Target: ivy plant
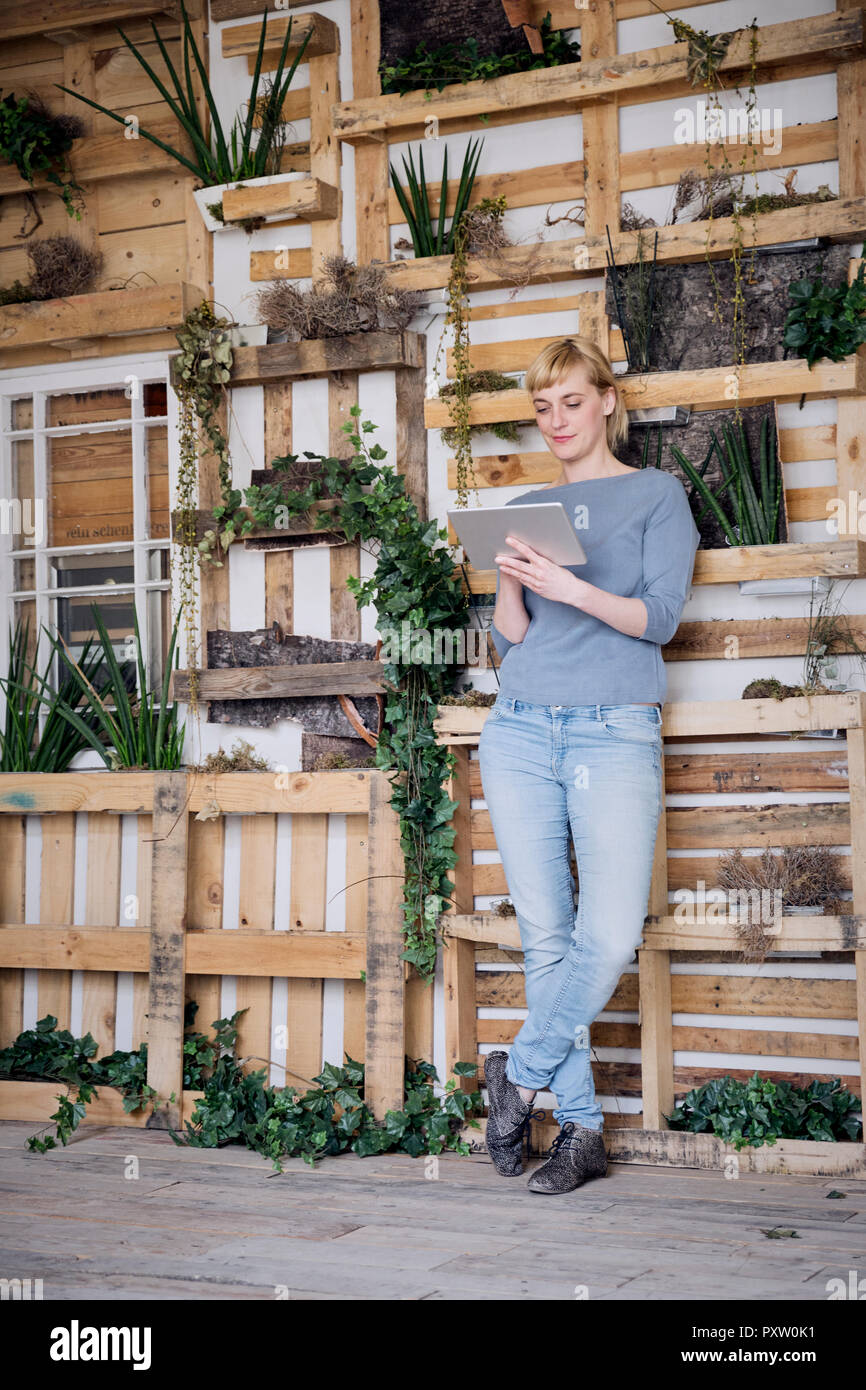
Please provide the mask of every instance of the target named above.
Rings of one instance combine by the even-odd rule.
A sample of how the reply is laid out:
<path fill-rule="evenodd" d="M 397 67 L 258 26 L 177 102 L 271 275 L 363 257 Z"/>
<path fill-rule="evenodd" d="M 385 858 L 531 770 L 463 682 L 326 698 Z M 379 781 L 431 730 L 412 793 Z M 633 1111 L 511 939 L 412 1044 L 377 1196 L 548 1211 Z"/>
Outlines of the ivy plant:
<path fill-rule="evenodd" d="M 325 498 L 337 499 L 333 509 L 315 514 L 312 530 L 339 529 L 351 540 L 370 545 L 376 558 L 375 572 L 365 581 L 351 575 L 346 582 L 359 608 L 374 604 L 377 629 L 383 643 L 383 669 L 386 698 L 383 729 L 376 747 L 376 766 L 394 773 L 391 805 L 399 815 L 405 867 L 403 911 L 406 948 L 402 955 L 429 981 L 435 968 L 437 944 L 436 921 L 451 893 L 448 871 L 456 864 L 452 802 L 444 785 L 454 764 L 454 755 L 436 741 L 433 725 L 440 697 L 450 692 L 461 655 L 450 640 L 468 627 L 468 606 L 447 541 L 447 530 L 420 518 L 414 501 L 406 495 L 404 478 L 384 463 L 387 451 L 366 441 L 378 427 L 370 421 L 359 422 L 360 407 L 354 405 L 343 428 L 356 453 L 348 460 L 319 457 L 320 468 L 298 489 L 248 488 L 244 492 L 254 524 L 268 528 L 283 523 Z M 288 473 L 298 462 L 298 455 L 274 460 L 271 468 Z M 412 640 L 405 642 L 405 623 Z"/>
<path fill-rule="evenodd" d="M 75 141 L 83 132 L 83 125 L 77 118 L 68 116 L 52 116 L 38 100 L 9 93 L 0 102 L 0 156 L 16 167 L 22 179 L 32 186 L 38 173 L 58 188 L 68 215 L 80 220 L 81 188 L 72 176 L 67 157 Z"/>
<path fill-rule="evenodd" d="M 539 27 L 543 48 L 542 53 L 535 54 L 528 48 L 501 55 L 480 52 L 478 40 L 471 36 L 462 42 L 449 42 L 430 50 L 425 41 L 420 42 L 412 53 L 392 64 L 381 62 L 379 71 L 382 93 L 404 93 L 420 89 L 441 91 L 446 85 L 477 80 L 489 80 L 510 73 L 580 61 L 580 44 L 568 38 L 563 30 L 553 30 L 550 10 Z"/>
<path fill-rule="evenodd" d="M 865 262 L 862 258 L 856 276 L 850 284 L 833 287 L 826 285 L 820 275 L 813 280 L 807 278 L 795 281 L 789 287 L 788 293 L 792 303 L 784 325 L 783 342 L 786 349 L 793 349 L 806 359 L 810 369 L 822 357 L 836 362 L 855 352 L 866 339 L 866 283 L 864 276 Z M 866 243 L 860 257 L 866 256 Z"/>
<path fill-rule="evenodd" d="M 688 1093 L 665 1118 L 671 1129 L 700 1133 L 710 1132 L 739 1150 L 746 1146 L 774 1145 L 779 1138 L 858 1142 L 863 1131 L 860 1099 L 846 1088 L 838 1076 L 828 1081 L 813 1080 L 805 1089 L 785 1081 L 775 1082 L 755 1072 L 747 1082 L 738 1081 L 728 1076 L 713 1079 Z"/>
<path fill-rule="evenodd" d="M 349 1150 L 363 1157 L 389 1151 L 437 1155 L 447 1150 L 467 1155 L 470 1146 L 459 1136 L 463 1126 L 480 1127 L 474 1116 L 481 1108 L 480 1091 L 462 1091 L 455 1077 L 476 1075 L 475 1063 L 458 1063 L 440 1098 L 433 1093 L 439 1077 L 431 1063 L 406 1059 L 404 1108 L 388 1112 L 383 1124 L 376 1120 L 364 1101 L 364 1065 L 347 1056 L 344 1065 L 327 1064 L 305 1091 L 265 1085 L 266 1070 L 244 1071 L 244 1060 L 237 1057 L 238 1021 L 246 1009 L 212 1023 L 212 1038 L 192 1029 L 198 1005 L 192 1000 L 186 1005 L 183 1053 L 183 1089 L 203 1092 L 181 1134 L 170 1130 L 175 1143 L 208 1149 L 236 1141 L 269 1158 L 278 1172 L 285 1157 L 301 1156 L 312 1166 L 317 1158 Z M 96 1085 L 108 1085 L 120 1091 L 127 1114 L 156 1102 L 155 1092 L 146 1084 L 147 1046 L 96 1059 L 97 1044 L 88 1032 L 82 1040 L 57 1027 L 57 1019 L 49 1014 L 0 1053 L 0 1077 L 50 1079 L 67 1083 L 69 1092 L 58 1097 L 54 1135 L 43 1132 L 28 1139 L 29 1150 L 42 1153 L 68 1142 L 97 1094 Z"/>

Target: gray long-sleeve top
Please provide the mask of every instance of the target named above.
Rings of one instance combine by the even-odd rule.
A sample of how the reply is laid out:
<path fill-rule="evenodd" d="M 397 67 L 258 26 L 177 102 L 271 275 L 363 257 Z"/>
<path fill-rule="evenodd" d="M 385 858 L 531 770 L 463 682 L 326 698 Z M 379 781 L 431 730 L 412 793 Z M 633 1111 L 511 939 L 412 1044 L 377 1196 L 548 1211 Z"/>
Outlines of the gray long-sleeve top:
<path fill-rule="evenodd" d="M 642 598 L 649 618 L 641 637 L 632 637 L 569 604 L 544 598 L 523 585 L 523 600 L 531 621 L 522 642 L 512 643 L 492 624 L 491 632 L 500 660 L 500 694 L 533 703 L 567 705 L 663 702 L 668 688 L 660 647 L 674 638 L 693 574 L 695 555 L 700 539 L 684 486 L 675 475 L 652 466 L 634 472 L 537 489 L 511 499 L 508 504 L 561 501 L 587 554 L 587 563 L 564 567 L 599 588 L 618 595 Z"/>

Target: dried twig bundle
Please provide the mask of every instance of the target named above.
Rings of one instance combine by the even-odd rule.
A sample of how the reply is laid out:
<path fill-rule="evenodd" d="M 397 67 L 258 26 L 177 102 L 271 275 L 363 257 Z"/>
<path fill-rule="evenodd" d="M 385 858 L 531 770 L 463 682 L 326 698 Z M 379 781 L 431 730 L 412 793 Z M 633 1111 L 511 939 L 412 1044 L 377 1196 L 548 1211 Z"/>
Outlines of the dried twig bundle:
<path fill-rule="evenodd" d="M 763 928 L 768 925 L 766 907 L 772 912 L 776 890 L 780 893 L 782 906 L 814 906 L 822 911 L 840 897 L 845 888 L 838 857 L 822 846 L 784 846 L 778 854 L 767 848 L 759 855 L 744 856 L 739 848 L 720 855 L 717 878 L 719 886 L 725 890 L 749 896 L 735 899 L 737 903 L 747 905 L 746 921 L 739 912 L 735 924 L 747 954 L 760 957 L 773 947 L 773 937 L 766 935 Z"/>
<path fill-rule="evenodd" d="M 291 282 L 275 281 L 260 291 L 257 297 L 257 311 L 261 320 L 276 332 L 286 332 L 292 340 L 324 338 L 365 331 L 400 331 L 405 329 L 425 300 L 424 293 L 394 287 L 388 281 L 383 267 L 374 263 L 358 266 L 341 255 L 330 255 L 323 262 L 324 280 L 307 291 L 301 291 Z"/>

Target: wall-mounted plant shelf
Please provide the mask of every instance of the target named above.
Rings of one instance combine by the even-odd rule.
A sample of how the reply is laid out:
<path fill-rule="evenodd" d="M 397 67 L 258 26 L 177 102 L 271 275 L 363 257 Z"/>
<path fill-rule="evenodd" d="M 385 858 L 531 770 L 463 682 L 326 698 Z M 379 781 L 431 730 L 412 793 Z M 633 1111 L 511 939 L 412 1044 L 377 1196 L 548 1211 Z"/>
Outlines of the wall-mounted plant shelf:
<path fill-rule="evenodd" d="M 526 283 L 546 283 L 597 275 L 606 268 L 607 238 L 604 234 L 510 247 L 484 260 L 470 258 L 466 264 L 469 288 L 480 291 Z M 773 246 L 816 235 L 833 242 L 853 242 L 866 234 L 866 199 L 858 197 L 832 200 L 766 212 L 742 223 L 743 248 Z M 733 218 L 715 218 L 712 223 L 697 221 L 651 229 L 653 238 L 658 229 L 658 262 L 688 263 L 729 256 L 738 236 Z M 441 288 L 448 284 L 452 260 L 449 255 L 389 261 L 384 265 L 395 287 L 421 290 Z M 627 265 L 638 260 L 638 233 L 610 230 L 617 264 Z M 267 278 L 279 278 L 278 271 Z"/>
<path fill-rule="evenodd" d="M 387 138 L 394 143 L 422 136 L 430 117 L 437 118 L 440 133 L 476 127 L 484 117 L 504 116 L 510 122 L 573 113 L 594 102 L 615 97 L 624 105 L 629 95 L 638 101 L 675 97 L 678 88 L 691 93 L 687 68 L 687 44 L 680 43 L 627 54 L 592 58 L 576 63 L 506 75 L 490 82 L 478 81 L 447 86 L 441 91 L 420 91 L 365 98 L 333 106 L 333 128 L 340 139 L 358 142 Z M 759 80 L 766 80 L 775 68 L 803 59 L 826 58 L 828 66 L 864 55 L 864 15 L 859 9 L 761 27 L 758 60 Z M 737 32 L 718 68 L 725 77 L 751 68 L 750 31 Z"/>
<path fill-rule="evenodd" d="M 423 367 L 426 361 L 424 335 L 407 330 L 401 332 L 381 332 L 359 333 L 337 337 L 243 348 L 235 351 L 230 384 L 235 387 L 256 385 L 324 376 L 333 371 L 372 371 Z"/>
<path fill-rule="evenodd" d="M 866 540 L 851 538 L 824 542 L 786 543 L 771 545 L 730 547 L 723 549 L 697 550 L 692 585 L 732 584 L 744 579 L 756 579 L 823 575 L 849 578 L 866 577 Z M 466 568 L 471 594 L 493 594 L 496 589 L 496 570 L 474 570 L 467 563 Z M 449 532 L 449 538 L 456 543 L 454 532 Z M 463 574 L 458 568 L 454 575 Z"/>
<path fill-rule="evenodd" d="M 39 0 L 36 4 L 27 5 L 15 3 L 4 6 L 3 28 L 5 41 L 42 36 L 64 43 L 73 43 L 87 38 L 87 30 L 96 26 L 128 23 L 133 20 L 164 16 L 180 19 L 180 7 L 176 0 L 120 0 Z M 186 7 L 191 19 L 200 18 L 203 0 L 187 0 Z"/>
<path fill-rule="evenodd" d="M 826 728 L 861 729 L 866 723 L 866 694 L 858 690 L 828 695 L 802 696 L 779 700 L 774 699 L 670 702 L 662 706 L 662 732 L 665 737 L 697 738 L 728 734 L 777 734 L 798 731 L 805 733 Z M 449 743 L 458 738 L 478 739 L 489 712 L 487 707 L 463 705 L 439 705 L 434 727 L 438 742 Z"/>
<path fill-rule="evenodd" d="M 328 54 L 340 52 L 338 27 L 334 22 L 317 13 L 292 16 L 291 40 L 287 52 L 287 63 L 292 62 L 305 38 L 310 35 L 303 57 L 303 62 Z M 250 72 L 254 71 L 262 24 L 257 22 L 228 28 L 222 31 L 222 58 L 247 56 Z M 275 65 L 279 58 L 289 21 L 287 17 L 272 20 L 267 26 L 262 69 Z"/>
<path fill-rule="evenodd" d="M 126 336 L 177 328 L 185 316 L 203 297 L 202 291 L 188 284 L 174 283 L 138 289 L 107 291 L 61 299 L 0 306 L 0 355 L 14 349 L 46 344 L 57 346 L 80 341 Z"/>
<path fill-rule="evenodd" d="M 805 359 L 716 367 L 688 371 L 623 375 L 619 378 L 624 404 L 629 409 L 645 406 L 686 405 L 697 410 L 733 408 L 734 399 L 731 392 L 732 377 L 737 377 L 740 406 L 799 400 L 801 396 L 813 400 L 859 395 L 866 392 L 866 349 L 866 344 L 838 363 L 823 358 L 810 369 Z M 469 398 L 469 423 L 475 425 L 532 419 L 534 415 L 528 393 L 521 389 L 472 394 Z M 425 400 L 425 425 L 429 428 L 446 428 L 453 424 L 449 408 L 449 398 L 439 396 Z"/>
<path fill-rule="evenodd" d="M 309 222 L 333 219 L 339 215 L 340 201 L 340 190 L 316 177 L 305 177 L 288 181 L 277 181 L 256 187 L 242 186 L 227 189 L 222 195 L 223 223 L 228 224 L 239 223 L 258 218 L 269 220 L 296 219 Z"/>

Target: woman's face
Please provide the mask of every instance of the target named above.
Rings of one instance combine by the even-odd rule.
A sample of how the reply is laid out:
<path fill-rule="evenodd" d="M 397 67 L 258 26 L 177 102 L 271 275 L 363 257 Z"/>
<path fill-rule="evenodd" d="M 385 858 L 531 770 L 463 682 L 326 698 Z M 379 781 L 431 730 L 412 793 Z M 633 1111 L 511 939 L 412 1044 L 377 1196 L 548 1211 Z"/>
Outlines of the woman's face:
<path fill-rule="evenodd" d="M 601 391 L 591 383 L 586 365 L 580 364 L 574 367 L 559 381 L 533 393 L 533 402 L 538 426 L 550 451 L 563 462 L 575 462 L 592 453 L 601 441 L 606 442 L 606 418 L 615 406 L 615 390 L 611 388 Z"/>

